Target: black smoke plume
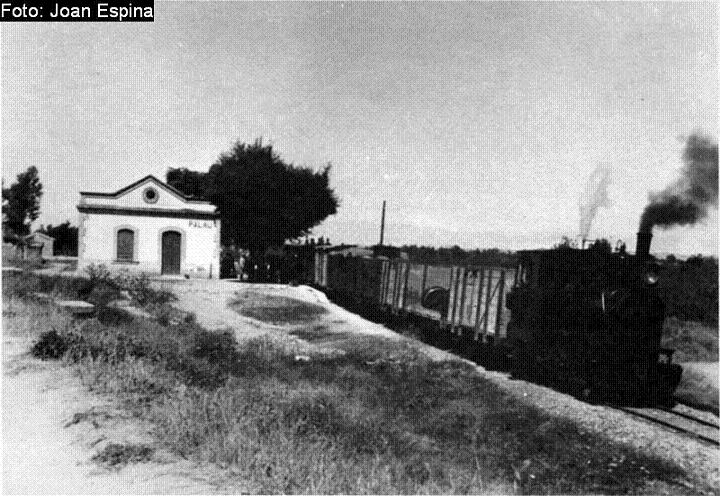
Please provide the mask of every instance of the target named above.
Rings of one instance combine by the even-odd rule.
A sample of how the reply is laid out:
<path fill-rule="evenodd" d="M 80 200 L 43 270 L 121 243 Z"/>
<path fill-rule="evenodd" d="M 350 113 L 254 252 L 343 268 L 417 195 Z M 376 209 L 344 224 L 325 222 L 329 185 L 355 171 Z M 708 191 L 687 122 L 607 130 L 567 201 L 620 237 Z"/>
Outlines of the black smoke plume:
<path fill-rule="evenodd" d="M 686 146 L 683 156 L 684 165 L 681 171 L 681 177 L 663 191 L 649 194 L 649 202 L 641 218 L 640 227 L 640 232 L 651 232 L 654 225 L 665 229 L 675 226 L 691 225 L 705 217 L 710 207 L 718 205 L 718 144 L 703 136 L 694 133 L 687 139 Z"/>

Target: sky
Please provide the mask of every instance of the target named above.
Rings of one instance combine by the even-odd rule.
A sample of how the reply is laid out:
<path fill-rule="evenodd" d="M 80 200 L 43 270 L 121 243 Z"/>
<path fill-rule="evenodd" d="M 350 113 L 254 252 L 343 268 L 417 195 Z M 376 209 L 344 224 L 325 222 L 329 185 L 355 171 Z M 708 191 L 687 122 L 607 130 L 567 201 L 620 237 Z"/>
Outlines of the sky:
<path fill-rule="evenodd" d="M 609 3 L 469 2 L 448 3 L 156 2 L 155 23 L 68 23 L 6 24 L 1 27 L 2 117 L 2 175 L 7 183 L 32 164 L 38 167 L 45 190 L 37 223 L 77 222 L 79 190 L 114 191 L 150 173 L 162 179 L 170 166 L 204 171 L 237 140 L 248 142 L 260 137 L 272 144 L 285 161 L 318 169 L 331 162 L 331 183 L 342 202 L 338 212 L 312 231 L 335 242 L 377 244 L 382 200 L 387 200 L 386 243 L 514 249 L 550 246 L 579 232 L 579 198 L 597 166 L 611 170 L 607 207 L 599 209 L 589 236 L 625 240 L 631 249 L 648 193 L 662 189 L 678 176 L 685 137 L 698 131 L 718 140 L 718 7 L 713 3 Z M 655 232 L 652 251 L 679 254 L 718 253 L 718 217 L 715 209 L 705 222 L 695 226 Z"/>

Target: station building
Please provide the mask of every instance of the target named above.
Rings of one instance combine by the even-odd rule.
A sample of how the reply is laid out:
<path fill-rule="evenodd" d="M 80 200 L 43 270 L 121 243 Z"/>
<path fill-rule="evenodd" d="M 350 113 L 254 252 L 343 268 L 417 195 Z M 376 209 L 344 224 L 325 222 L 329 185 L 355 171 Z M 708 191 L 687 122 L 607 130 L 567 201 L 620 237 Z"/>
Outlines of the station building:
<path fill-rule="evenodd" d="M 220 254 L 220 219 L 215 206 L 208 202 L 189 198 L 180 191 L 149 175 L 113 193 L 80 191 L 79 220 L 78 266 L 80 270 L 91 264 L 103 264 L 112 270 L 125 269 L 140 271 L 147 273 L 202 278 L 218 278 Z"/>

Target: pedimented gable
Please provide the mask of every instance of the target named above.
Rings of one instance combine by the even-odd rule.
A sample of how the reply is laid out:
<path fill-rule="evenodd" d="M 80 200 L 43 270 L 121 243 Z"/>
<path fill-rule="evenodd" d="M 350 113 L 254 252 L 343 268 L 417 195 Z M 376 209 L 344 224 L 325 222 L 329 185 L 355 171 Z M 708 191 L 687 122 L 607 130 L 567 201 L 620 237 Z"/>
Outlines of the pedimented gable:
<path fill-rule="evenodd" d="M 148 176 L 113 193 L 81 192 L 81 205 L 105 206 L 119 208 L 162 210 L 194 210 L 204 212 L 215 212 L 215 207 L 208 202 L 188 198 L 179 191 L 166 184 L 153 176 Z"/>

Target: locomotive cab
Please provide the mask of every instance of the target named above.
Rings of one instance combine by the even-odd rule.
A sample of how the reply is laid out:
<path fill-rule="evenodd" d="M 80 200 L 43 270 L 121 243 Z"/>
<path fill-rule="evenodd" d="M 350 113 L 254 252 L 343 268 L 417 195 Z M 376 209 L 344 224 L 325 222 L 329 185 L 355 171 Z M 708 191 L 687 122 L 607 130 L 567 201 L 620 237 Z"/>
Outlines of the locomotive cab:
<path fill-rule="evenodd" d="M 614 253 L 602 246 L 593 246 L 584 250 L 568 247 L 520 252 L 514 285 L 507 297 L 507 308 L 512 311 L 507 331 L 513 375 L 553 386 L 585 399 L 601 399 L 614 401 L 669 402 L 680 378 L 681 368 L 671 363 L 672 351 L 660 348 L 665 308 L 657 293 L 658 267 L 650 257 Z"/>

